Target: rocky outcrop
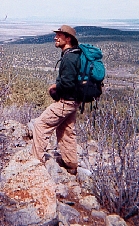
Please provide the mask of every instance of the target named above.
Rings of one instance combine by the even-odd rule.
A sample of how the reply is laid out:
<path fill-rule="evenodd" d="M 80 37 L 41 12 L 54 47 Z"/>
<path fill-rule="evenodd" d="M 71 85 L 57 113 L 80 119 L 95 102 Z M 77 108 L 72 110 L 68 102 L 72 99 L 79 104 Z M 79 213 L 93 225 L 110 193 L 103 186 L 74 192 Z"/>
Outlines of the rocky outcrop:
<path fill-rule="evenodd" d="M 93 185 L 93 181 L 91 176 L 91 172 L 89 168 L 89 163 L 93 164 L 93 156 L 97 147 L 96 143 L 92 145 L 92 149 L 90 148 L 89 160 L 81 158 L 83 151 L 81 147 L 78 147 L 79 162 L 78 172 L 77 176 L 72 175 L 67 172 L 67 170 L 59 166 L 55 159 L 56 154 L 59 154 L 59 151 L 54 149 L 55 144 L 49 145 L 48 158 L 44 166 L 39 160 L 33 158 L 30 152 L 32 141 L 26 136 L 26 126 L 25 126 L 14 121 L 9 121 L 2 124 L 1 127 L 1 139 L 2 143 L 1 154 L 1 165 L 0 198 L 0 225 L 5 226 L 25 226 L 30 225 L 34 226 L 36 225 L 45 226 L 62 225 L 67 226 L 72 225 L 76 226 L 82 225 L 117 226 L 123 225 L 126 226 L 126 222 L 117 215 L 110 215 L 106 210 L 102 209 L 95 196 L 92 194 L 91 189 Z"/>
<path fill-rule="evenodd" d="M 51 178 L 45 167 L 37 160 L 30 157 L 29 150 L 24 150 L 22 151 L 18 151 L 12 158 L 7 166 L 6 166 L 1 175 L 2 179 L 2 192 L 6 194 L 10 199 L 16 201 L 16 207 L 11 207 L 6 210 L 6 219 L 11 223 L 17 225 L 26 225 L 35 223 L 46 222 L 52 219 L 56 218 L 56 202 L 55 183 Z"/>

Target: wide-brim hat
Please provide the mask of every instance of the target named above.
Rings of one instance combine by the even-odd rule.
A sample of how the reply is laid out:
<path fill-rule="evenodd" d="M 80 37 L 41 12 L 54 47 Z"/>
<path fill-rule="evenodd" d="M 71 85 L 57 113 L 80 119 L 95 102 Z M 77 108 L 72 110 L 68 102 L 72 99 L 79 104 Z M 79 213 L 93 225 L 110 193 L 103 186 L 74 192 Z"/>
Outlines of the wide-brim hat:
<path fill-rule="evenodd" d="M 56 30 L 54 30 L 54 32 L 58 33 L 56 32 L 66 33 L 70 35 L 77 45 L 78 43 L 78 41 L 76 37 L 76 33 L 75 29 L 67 25 L 62 25 L 61 27 Z"/>

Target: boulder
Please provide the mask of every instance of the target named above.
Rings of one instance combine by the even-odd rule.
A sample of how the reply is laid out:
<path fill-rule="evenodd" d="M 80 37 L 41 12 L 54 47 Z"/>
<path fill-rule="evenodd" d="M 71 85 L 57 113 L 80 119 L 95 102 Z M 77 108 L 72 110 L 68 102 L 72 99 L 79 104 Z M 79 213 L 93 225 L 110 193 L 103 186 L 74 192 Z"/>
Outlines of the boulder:
<path fill-rule="evenodd" d="M 99 210 L 100 208 L 99 202 L 98 204 L 96 197 L 95 199 L 95 196 L 89 195 L 87 196 L 86 196 L 80 199 L 79 203 L 86 209 L 90 210 L 94 209 Z"/>
<path fill-rule="evenodd" d="M 114 226 L 112 225 L 117 226 L 127 226 L 126 222 L 118 215 L 110 215 L 106 217 L 106 226 Z"/>
<path fill-rule="evenodd" d="M 69 222 L 73 221 L 77 223 L 79 222 L 80 218 L 80 214 L 77 210 L 70 206 L 60 202 L 58 204 L 58 214 L 59 222 L 61 222 L 61 224 L 59 225 L 69 226 Z"/>

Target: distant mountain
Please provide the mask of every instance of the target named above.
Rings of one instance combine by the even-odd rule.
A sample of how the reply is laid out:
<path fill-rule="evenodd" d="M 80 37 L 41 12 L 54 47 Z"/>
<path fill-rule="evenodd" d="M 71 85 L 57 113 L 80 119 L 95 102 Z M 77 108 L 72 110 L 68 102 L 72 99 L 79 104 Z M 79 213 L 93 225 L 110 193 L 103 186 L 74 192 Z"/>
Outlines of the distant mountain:
<path fill-rule="evenodd" d="M 75 27 L 77 33 L 78 39 L 81 42 L 90 42 L 107 41 L 139 41 L 139 31 L 124 31 L 116 29 L 106 28 L 99 27 L 93 26 L 79 26 Z"/>
<path fill-rule="evenodd" d="M 35 36 L 27 37 L 21 37 L 17 40 L 11 43 L 16 44 L 40 44 L 54 41 L 54 34 L 48 34 L 46 35 Z"/>
<path fill-rule="evenodd" d="M 125 31 L 117 29 L 105 28 L 93 26 L 78 26 L 76 27 L 75 28 L 75 29 L 77 33 L 77 34 L 88 35 L 96 35 L 94 36 L 103 35 L 139 35 L 139 31 Z"/>
<path fill-rule="evenodd" d="M 76 26 L 75 29 L 77 33 L 77 37 L 80 43 L 81 42 L 89 42 L 108 41 L 139 41 L 139 31 L 124 31 L 116 29 L 106 28 L 99 27 L 93 26 Z M 55 34 L 53 33 L 44 35 L 36 36 L 31 36 L 29 37 L 25 36 L 25 37 L 23 36 L 16 40 L 9 40 L 8 43 L 15 44 L 40 44 L 49 42 L 53 42 Z"/>

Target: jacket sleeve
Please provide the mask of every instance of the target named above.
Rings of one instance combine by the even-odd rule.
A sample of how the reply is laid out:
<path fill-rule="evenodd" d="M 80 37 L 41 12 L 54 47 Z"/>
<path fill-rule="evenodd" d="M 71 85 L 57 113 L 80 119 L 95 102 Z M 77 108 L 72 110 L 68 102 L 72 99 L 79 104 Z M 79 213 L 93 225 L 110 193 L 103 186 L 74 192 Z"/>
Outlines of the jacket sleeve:
<path fill-rule="evenodd" d="M 58 93 L 61 93 L 70 91 L 74 90 L 77 78 L 78 69 L 77 68 L 77 58 L 75 58 L 74 54 L 65 54 L 65 55 L 62 60 L 60 66 L 59 71 L 59 75 L 56 80 L 56 88 Z"/>

